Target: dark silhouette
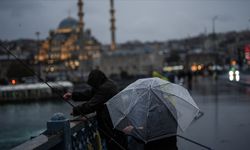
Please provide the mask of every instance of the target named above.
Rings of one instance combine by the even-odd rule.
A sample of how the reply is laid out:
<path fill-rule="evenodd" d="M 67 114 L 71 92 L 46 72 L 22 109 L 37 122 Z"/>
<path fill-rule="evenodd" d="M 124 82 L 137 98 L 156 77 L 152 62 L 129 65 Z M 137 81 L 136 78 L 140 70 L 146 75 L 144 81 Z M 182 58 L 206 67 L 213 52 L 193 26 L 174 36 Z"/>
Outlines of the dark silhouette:
<path fill-rule="evenodd" d="M 188 70 L 186 74 L 187 78 L 188 89 L 191 90 L 192 90 L 192 86 L 193 74 L 191 70 Z"/>
<path fill-rule="evenodd" d="M 90 72 L 87 83 L 91 86 L 91 89 L 88 89 L 83 92 L 79 92 L 67 93 L 64 96 L 65 99 L 68 100 L 71 98 L 75 101 L 84 101 L 86 102 L 82 104 L 75 107 L 74 106 L 73 113 L 72 113 L 74 116 L 88 114 L 94 112 L 98 113 L 97 114 L 97 118 L 99 130 L 102 137 L 106 139 L 106 142 L 108 150 L 117 150 L 122 149 L 118 146 L 120 145 L 126 149 L 127 147 L 127 140 L 125 134 L 117 130 L 114 130 L 113 127 L 111 119 L 107 108 L 105 104 L 108 100 L 118 93 L 118 88 L 116 84 L 112 81 L 106 77 L 106 76 L 102 71 L 98 70 L 94 70 Z M 116 143 L 115 142 L 119 142 L 119 145 Z"/>

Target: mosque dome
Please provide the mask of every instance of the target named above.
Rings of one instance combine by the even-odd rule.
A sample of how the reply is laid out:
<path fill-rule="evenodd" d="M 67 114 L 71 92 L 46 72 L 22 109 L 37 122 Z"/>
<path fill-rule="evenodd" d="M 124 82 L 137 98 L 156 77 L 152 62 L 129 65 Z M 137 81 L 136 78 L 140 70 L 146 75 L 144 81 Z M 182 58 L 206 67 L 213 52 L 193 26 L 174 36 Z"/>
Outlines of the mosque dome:
<path fill-rule="evenodd" d="M 68 18 L 63 19 L 60 23 L 58 27 L 59 29 L 68 28 L 76 28 L 78 25 L 78 21 L 75 19 L 71 17 L 66 17 Z"/>

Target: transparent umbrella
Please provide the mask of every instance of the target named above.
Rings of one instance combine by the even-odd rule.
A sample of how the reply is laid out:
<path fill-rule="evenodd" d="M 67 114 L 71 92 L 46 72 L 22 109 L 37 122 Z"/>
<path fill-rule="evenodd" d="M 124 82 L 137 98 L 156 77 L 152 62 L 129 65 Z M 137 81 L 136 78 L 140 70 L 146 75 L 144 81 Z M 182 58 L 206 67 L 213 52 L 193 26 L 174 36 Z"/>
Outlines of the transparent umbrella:
<path fill-rule="evenodd" d="M 140 139 L 146 143 L 154 140 L 175 135 L 180 131 L 184 131 L 191 123 L 198 114 L 199 113 L 199 109 L 187 90 L 183 87 L 179 85 L 163 80 L 159 78 L 147 78 L 143 79 L 140 79 L 131 84 L 112 98 L 106 103 L 111 117 L 112 122 L 115 128 L 121 131 L 125 129 L 131 130 L 129 134 L 139 139 Z"/>

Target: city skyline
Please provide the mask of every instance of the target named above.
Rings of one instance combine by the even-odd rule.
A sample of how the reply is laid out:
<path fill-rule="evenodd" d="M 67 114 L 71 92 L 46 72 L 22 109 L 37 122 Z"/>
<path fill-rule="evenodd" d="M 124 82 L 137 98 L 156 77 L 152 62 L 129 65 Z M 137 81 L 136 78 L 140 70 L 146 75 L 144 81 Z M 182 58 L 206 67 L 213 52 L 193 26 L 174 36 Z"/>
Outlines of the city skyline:
<path fill-rule="evenodd" d="M 160 0 L 155 1 L 149 0 L 138 0 L 134 1 L 130 0 L 116 0 L 115 2 L 116 30 L 117 42 L 122 43 L 128 41 L 138 40 L 143 41 L 162 41 L 181 38 L 185 38 L 189 36 L 194 36 L 203 33 L 212 33 L 212 21 L 215 16 L 218 16 L 215 22 L 215 32 L 224 32 L 236 30 L 237 31 L 249 29 L 250 25 L 250 19 L 248 6 L 250 5 L 250 1 L 233 1 L 235 0 L 227 1 L 204 1 L 190 0 L 186 1 Z M 0 39 L 5 40 L 12 40 L 22 38 L 31 38 L 36 39 L 35 32 L 40 32 L 40 38 L 43 39 L 48 37 L 49 31 L 57 28 L 59 23 L 68 16 L 78 19 L 77 14 L 77 0 L 69 1 L 65 0 L 61 1 L 57 0 L 36 0 L 38 1 L 24 0 L 20 1 L 14 0 L 2 0 L 0 3 L 0 17 L 1 21 L 0 28 Z M 110 7 L 109 0 L 96 0 L 92 1 L 88 0 L 84 0 L 84 14 L 85 29 L 90 28 L 93 34 L 102 44 L 110 44 Z"/>

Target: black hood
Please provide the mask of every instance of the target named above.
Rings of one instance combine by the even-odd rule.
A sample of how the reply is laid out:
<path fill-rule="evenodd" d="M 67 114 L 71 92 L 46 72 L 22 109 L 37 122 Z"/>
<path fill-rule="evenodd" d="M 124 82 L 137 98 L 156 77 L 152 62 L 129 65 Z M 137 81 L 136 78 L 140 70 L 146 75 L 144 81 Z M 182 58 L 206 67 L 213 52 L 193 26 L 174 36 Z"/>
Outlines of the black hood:
<path fill-rule="evenodd" d="M 92 70 L 89 75 L 88 78 L 88 79 L 87 83 L 91 86 L 95 88 L 97 88 L 103 84 L 107 79 L 106 75 L 101 71 L 99 70 Z"/>

